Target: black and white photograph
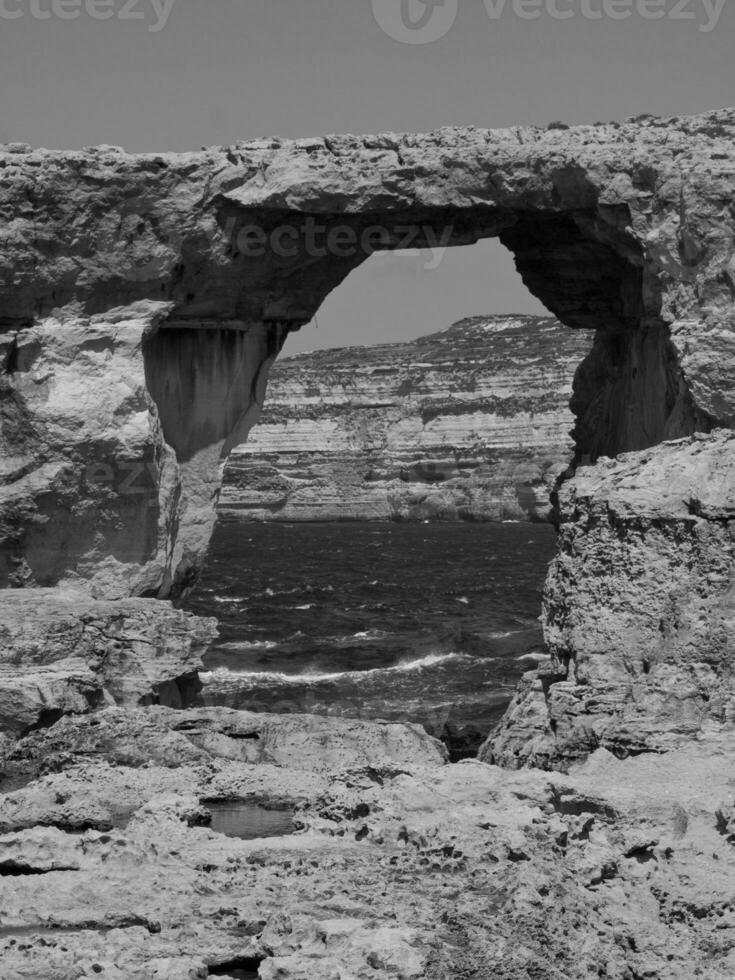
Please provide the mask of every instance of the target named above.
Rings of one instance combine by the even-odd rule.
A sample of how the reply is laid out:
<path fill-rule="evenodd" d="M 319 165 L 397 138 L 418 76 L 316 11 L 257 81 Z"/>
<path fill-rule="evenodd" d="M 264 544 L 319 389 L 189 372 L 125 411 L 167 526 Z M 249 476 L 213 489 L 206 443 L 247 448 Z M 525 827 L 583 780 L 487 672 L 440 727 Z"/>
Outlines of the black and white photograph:
<path fill-rule="evenodd" d="M 0 0 L 0 980 L 735 980 L 735 0 Z"/>

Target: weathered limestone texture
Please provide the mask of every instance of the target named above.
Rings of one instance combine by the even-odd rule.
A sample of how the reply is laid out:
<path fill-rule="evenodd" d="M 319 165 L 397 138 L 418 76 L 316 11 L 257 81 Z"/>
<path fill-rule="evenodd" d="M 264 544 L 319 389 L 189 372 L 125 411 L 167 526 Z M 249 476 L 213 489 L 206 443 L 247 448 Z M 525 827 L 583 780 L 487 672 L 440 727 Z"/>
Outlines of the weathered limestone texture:
<path fill-rule="evenodd" d="M 726 430 L 697 436 L 579 468 L 560 493 L 561 528 L 558 553 L 549 571 L 544 598 L 544 633 L 552 660 L 547 668 L 527 676 L 499 729 L 485 745 L 482 756 L 505 764 L 566 765 L 601 746 L 620 755 L 677 748 L 686 741 L 735 722 L 735 449 L 735 433 Z"/>
<path fill-rule="evenodd" d="M 172 589 L 171 570 L 175 567 L 182 584 L 198 566 L 212 533 L 222 454 L 227 452 L 227 437 L 244 438 L 254 418 L 253 407 L 263 395 L 270 334 L 264 329 L 155 332 L 171 304 L 142 301 L 89 317 L 61 310 L 17 331 L 7 348 L 5 370 L 0 379 L 2 442 L 0 497 L 0 577 L 6 585 L 50 586 L 66 582 L 102 598 L 168 593 Z"/>
<path fill-rule="evenodd" d="M 577 456 L 589 460 L 732 424 L 735 413 L 733 302 L 735 279 L 732 202 L 734 111 L 726 110 L 700 116 L 558 129 L 445 129 L 433 134 L 253 141 L 189 154 L 128 155 L 113 147 L 54 153 L 11 144 L 0 153 L 0 302 L 3 468 L 0 503 L 0 584 L 86 584 L 96 596 L 177 595 L 187 588 L 203 561 L 216 507 L 222 462 L 256 420 L 268 369 L 287 332 L 309 321 L 326 295 L 375 248 L 398 247 L 411 227 L 419 232 L 413 244 L 463 244 L 494 235 L 512 250 L 527 285 L 565 325 L 597 331 L 575 394 Z"/>
<path fill-rule="evenodd" d="M 545 520 L 549 515 L 551 490 L 575 454 L 571 434 L 574 422 L 569 405 L 574 371 L 590 349 L 590 333 L 570 330 L 552 318 L 528 316 L 477 316 L 458 322 L 450 328 L 412 342 L 314 352 L 281 359 L 271 372 L 265 409 L 246 443 L 233 451 L 228 460 L 219 507 L 222 516 L 253 520 L 430 519 L 455 520 Z"/>
<path fill-rule="evenodd" d="M 588 980 L 592 977 L 730 980 L 735 973 L 735 917 L 732 910 L 733 740 L 721 737 L 701 744 L 694 738 L 678 752 L 618 760 L 602 748 L 568 774 L 505 770 L 473 760 L 446 766 L 439 745 L 417 729 L 298 716 L 277 718 L 224 710 L 184 713 L 153 707 L 131 711 L 110 708 L 90 717 L 63 719 L 50 729 L 31 733 L 0 755 L 0 772 L 26 771 L 31 781 L 0 797 L 1 971 L 8 980 L 64 980 L 101 975 L 116 980 L 202 980 L 211 975 L 281 980 L 446 980 L 463 977 L 473 980 Z M 228 801 L 292 808 L 294 834 L 257 839 L 229 838 L 209 827 L 212 805 Z M 333 748 L 324 766 L 324 742 Z"/>
<path fill-rule="evenodd" d="M 93 600 L 83 594 L 65 594 L 59 589 L 27 589 L 3 591 L 0 619 L 0 736 L 17 737 L 30 730 L 50 724 L 65 714 L 81 714 L 109 705 L 165 704 L 180 708 L 202 689 L 198 675 L 207 646 L 216 634 L 215 620 L 198 618 L 171 607 L 171 603 L 145 599 Z"/>

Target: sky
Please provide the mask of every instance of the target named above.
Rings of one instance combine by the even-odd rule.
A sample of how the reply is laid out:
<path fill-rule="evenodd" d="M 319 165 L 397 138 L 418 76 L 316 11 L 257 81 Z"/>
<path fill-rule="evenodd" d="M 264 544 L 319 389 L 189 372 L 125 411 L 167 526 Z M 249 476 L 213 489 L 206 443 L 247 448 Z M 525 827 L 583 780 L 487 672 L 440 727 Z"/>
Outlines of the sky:
<path fill-rule="evenodd" d="M 735 104 L 735 0 L 142 0 L 0 0 L 0 142 L 19 141 L 54 149 L 110 143 L 131 151 L 192 149 L 263 136 L 297 137 L 337 132 L 426 131 L 446 125 L 502 126 L 623 119 L 638 114 L 683 115 Z M 289 350 L 409 338 L 438 329 L 465 315 L 488 312 L 540 312 L 541 308 L 520 283 L 509 257 L 496 241 L 448 251 L 439 263 L 418 256 L 376 255 L 355 272 L 327 300 L 314 324 L 289 340 Z"/>

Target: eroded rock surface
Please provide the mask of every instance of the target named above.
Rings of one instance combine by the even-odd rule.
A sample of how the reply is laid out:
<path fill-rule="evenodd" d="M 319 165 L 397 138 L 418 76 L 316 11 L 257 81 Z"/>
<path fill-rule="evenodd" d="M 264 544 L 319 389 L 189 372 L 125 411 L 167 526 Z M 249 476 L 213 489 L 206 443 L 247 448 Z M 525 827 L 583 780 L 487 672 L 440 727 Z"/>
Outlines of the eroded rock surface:
<path fill-rule="evenodd" d="M 581 467 L 560 493 L 561 526 L 558 553 L 551 566 L 545 589 L 543 623 L 552 662 L 539 673 L 527 675 L 501 726 L 485 746 L 484 756 L 507 764 L 566 765 L 601 746 L 621 754 L 665 750 L 718 727 L 731 728 L 735 719 L 735 693 L 732 675 L 735 629 L 735 433 L 724 430 L 597 462 L 595 467 Z"/>
<path fill-rule="evenodd" d="M 93 316 L 80 315 L 77 308 L 37 320 L 13 334 L 0 384 L 0 538 L 0 582 L 7 586 L 53 586 L 61 582 L 103 599 L 171 592 L 171 567 L 176 566 L 183 582 L 206 551 L 215 518 L 213 504 L 219 490 L 222 448 L 233 431 L 244 439 L 255 417 L 251 411 L 264 389 L 270 342 L 268 331 L 188 331 L 157 337 L 156 331 L 171 304 L 143 301 Z"/>
<path fill-rule="evenodd" d="M 460 520 L 544 520 L 549 514 L 551 489 L 574 455 L 571 433 L 574 423 L 569 403 L 575 369 L 590 349 L 589 334 L 567 329 L 551 317 L 472 317 L 436 334 L 412 342 L 316 352 L 281 359 L 271 372 L 266 407 L 247 442 L 234 450 L 228 460 L 219 507 L 220 515 L 252 520 L 427 519 Z"/>
<path fill-rule="evenodd" d="M 473 760 L 447 767 L 435 741 L 399 727 L 292 716 L 287 721 L 223 711 L 182 715 L 153 707 L 134 713 L 106 709 L 93 719 L 66 719 L 47 732 L 30 734 L 2 758 L 2 769 L 27 764 L 31 783 L 0 798 L 0 871 L 3 876 L 0 953 L 7 980 L 103 975 L 120 980 L 202 978 L 239 971 L 262 980 L 379 980 L 445 980 L 449 977 L 572 980 L 594 977 L 729 980 L 735 968 L 735 923 L 732 906 L 730 816 L 733 810 L 733 741 L 690 741 L 680 752 L 618 760 L 602 749 L 567 775 L 528 770 L 511 772 Z M 220 799 L 255 799 L 296 808 L 294 834 L 250 840 L 223 836 L 207 828 L 208 806 Z M 342 753 L 326 772 L 315 749 L 329 728 Z M 275 729 L 286 723 L 291 747 L 285 755 Z M 40 752 L 54 771 L 40 777 L 34 769 Z M 251 756 L 254 730 L 263 737 L 265 751 Z"/>
<path fill-rule="evenodd" d="M 140 766 L 149 761 L 172 767 L 199 762 L 215 756 L 251 763 L 266 763 L 322 773 L 369 764 L 374 757 L 399 766 L 409 758 L 413 765 L 442 764 L 446 759 L 446 749 L 417 725 L 324 718 L 319 716 L 257 713 L 221 708 L 203 708 L 180 711 L 158 706 L 125 710 L 109 709 L 87 717 L 64 717 L 51 728 L 36 731 L 5 750 L 5 772 L 21 773 L 53 771 L 66 765 L 70 758 L 102 756 L 113 763 Z"/>
<path fill-rule="evenodd" d="M 106 705 L 133 705 L 159 703 L 182 707 L 201 689 L 198 674 L 208 642 L 216 635 L 216 621 L 195 617 L 173 608 L 170 603 L 150 599 L 94 600 L 83 594 L 51 589 L 4 590 L 0 607 L 0 735 L 17 736 L 33 728 L 49 724 L 64 714 L 82 714 Z"/>

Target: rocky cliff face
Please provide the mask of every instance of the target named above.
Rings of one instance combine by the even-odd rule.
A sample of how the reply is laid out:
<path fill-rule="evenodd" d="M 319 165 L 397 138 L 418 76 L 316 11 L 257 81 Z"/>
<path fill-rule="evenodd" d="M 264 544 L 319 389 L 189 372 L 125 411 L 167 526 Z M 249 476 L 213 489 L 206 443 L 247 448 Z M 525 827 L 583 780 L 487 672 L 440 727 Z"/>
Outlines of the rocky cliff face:
<path fill-rule="evenodd" d="M 97 316 L 60 315 L 45 318 L 13 333 L 6 344 L 0 380 L 2 450 L 0 488 L 0 579 L 5 585 L 46 587 L 62 583 L 89 590 L 96 597 L 152 596 L 172 591 L 174 567 L 182 589 L 205 553 L 214 524 L 214 502 L 219 491 L 221 458 L 228 439 L 245 439 L 264 391 L 267 369 L 273 354 L 269 331 L 157 330 L 167 304 L 141 302 Z"/>
<path fill-rule="evenodd" d="M 408 343 L 323 351 L 281 359 L 271 372 L 266 406 L 247 443 L 234 449 L 227 464 L 220 502 L 221 514 L 256 520 L 422 519 L 543 520 L 549 515 L 551 487 L 575 454 L 571 434 L 574 422 L 569 405 L 574 371 L 590 349 L 589 333 L 567 329 L 554 319 L 528 316 L 495 316 L 464 319 L 445 331 Z"/>
<path fill-rule="evenodd" d="M 545 589 L 543 622 L 551 663 L 538 674 L 528 675 L 498 732 L 492 736 L 481 755 L 511 765 L 567 766 L 601 746 L 622 756 L 644 752 L 664 752 L 694 738 L 704 738 L 720 727 L 732 727 L 735 699 L 732 670 L 735 659 L 735 474 L 733 468 L 734 433 L 724 430 L 710 436 L 697 436 L 582 467 L 560 493 L 561 525 L 558 554 L 551 567 Z"/>

